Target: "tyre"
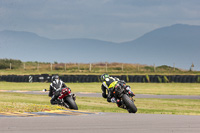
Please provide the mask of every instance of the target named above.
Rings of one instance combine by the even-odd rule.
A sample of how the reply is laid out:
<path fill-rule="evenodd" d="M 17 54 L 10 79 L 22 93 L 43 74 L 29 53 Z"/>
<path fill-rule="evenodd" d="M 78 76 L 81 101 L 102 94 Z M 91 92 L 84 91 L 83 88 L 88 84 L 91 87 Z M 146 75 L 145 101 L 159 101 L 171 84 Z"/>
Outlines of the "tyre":
<path fill-rule="evenodd" d="M 77 104 L 75 102 L 72 98 L 71 96 L 69 96 L 65 97 L 65 100 L 64 100 L 67 104 L 69 106 L 69 110 L 70 109 L 78 110 Z M 68 108 L 67 105 L 66 107 Z"/>
<path fill-rule="evenodd" d="M 129 82 L 134 82 L 134 76 L 130 75 L 127 77 L 129 78 Z"/>
<path fill-rule="evenodd" d="M 143 83 L 142 82 L 142 76 L 137 76 L 137 82 Z"/>
<path fill-rule="evenodd" d="M 126 83 L 127 81 L 127 76 L 125 75 L 121 75 L 120 79 L 125 81 Z"/>
<path fill-rule="evenodd" d="M 131 100 L 125 93 L 122 97 L 122 99 L 124 102 L 126 106 L 128 111 L 130 112 L 128 113 L 136 113 L 137 112 L 137 108 L 134 103 L 135 102 L 131 101 Z"/>

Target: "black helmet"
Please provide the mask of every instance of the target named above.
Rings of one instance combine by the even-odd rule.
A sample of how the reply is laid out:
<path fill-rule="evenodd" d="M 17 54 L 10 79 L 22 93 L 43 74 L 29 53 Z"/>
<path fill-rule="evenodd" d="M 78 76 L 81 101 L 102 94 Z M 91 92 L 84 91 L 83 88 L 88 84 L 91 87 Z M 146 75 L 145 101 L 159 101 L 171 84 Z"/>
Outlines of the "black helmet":
<path fill-rule="evenodd" d="M 106 79 L 104 78 L 109 78 L 109 75 L 107 74 L 102 74 L 101 77 L 101 81 L 104 81 Z"/>
<path fill-rule="evenodd" d="M 53 77 L 52 75 L 52 81 L 56 81 L 54 80 L 59 79 L 59 76 L 58 75 L 54 75 Z"/>

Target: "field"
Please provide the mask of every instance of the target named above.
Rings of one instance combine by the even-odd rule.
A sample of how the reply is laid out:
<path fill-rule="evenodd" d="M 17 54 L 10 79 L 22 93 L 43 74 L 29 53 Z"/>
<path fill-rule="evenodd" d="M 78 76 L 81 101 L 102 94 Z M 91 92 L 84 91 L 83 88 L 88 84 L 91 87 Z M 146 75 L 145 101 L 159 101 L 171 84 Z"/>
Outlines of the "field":
<path fill-rule="evenodd" d="M 130 69 L 120 70 L 111 69 L 106 71 L 107 70 L 103 69 L 89 71 L 89 69 L 87 70 L 75 70 L 71 69 L 64 71 L 66 70 L 52 70 L 52 71 L 47 69 L 43 70 L 35 70 L 37 69 L 32 70 L 14 69 L 12 70 L 8 69 L 4 70 L 0 69 L 0 75 L 35 75 L 46 74 L 53 75 L 51 74 L 68 75 L 101 75 L 102 73 L 106 73 L 114 75 L 200 75 L 200 72 L 198 71 L 179 71 L 163 70 L 151 71 L 147 69 L 148 70 L 138 70 L 140 71 Z"/>
<path fill-rule="evenodd" d="M 137 98 L 135 103 L 138 108 L 138 113 L 159 114 L 166 114 L 187 115 L 200 115 L 200 100 L 184 99 L 147 99 Z M 23 112 L 35 112 L 47 110 L 65 109 L 59 106 L 52 106 L 49 102 L 50 98 L 45 95 L 40 95 L 26 94 L 16 93 L 0 92 L 0 112 L 16 112 L 14 111 Z M 159 95 L 163 94 L 174 95 L 200 95 L 200 84 L 196 84 L 166 83 L 155 84 L 153 83 L 129 83 L 135 93 L 136 94 L 154 94 Z M 76 101 L 79 108 L 79 110 L 94 112 L 118 112 L 127 113 L 127 111 L 119 108 L 115 104 L 106 102 L 106 99 L 101 98 L 85 97 L 77 97 Z M 17 90 L 40 91 L 44 89 L 49 87 L 49 83 L 16 83 L 0 82 L 0 90 Z M 66 84 L 72 89 L 72 92 L 94 92 L 101 93 L 100 87 L 101 83 L 70 83 Z"/>
<path fill-rule="evenodd" d="M 8 75 L 12 74 L 19 75 L 42 74 L 51 74 L 70 75 L 70 74 L 74 75 L 78 74 L 81 75 L 90 74 L 101 75 L 102 73 L 106 73 L 120 75 L 146 75 L 144 74 L 151 75 L 184 75 L 182 74 L 189 75 L 194 75 L 200 74 L 200 72 L 199 71 L 195 71 L 187 70 L 180 69 L 175 67 L 175 63 L 173 67 L 171 66 L 164 65 L 160 66 L 152 65 L 139 64 L 119 63 L 115 62 L 111 63 L 106 62 L 92 63 L 60 63 L 56 62 L 52 63 L 44 62 L 23 62 L 19 60 L 7 59 L 0 59 L 0 75 Z"/>
<path fill-rule="evenodd" d="M 137 94 L 143 94 L 168 95 L 200 95 L 200 84 L 198 83 L 126 83 L 131 86 L 133 92 Z M 0 90 L 16 90 L 35 91 L 42 91 L 43 89 L 47 89 L 48 91 L 50 83 L 24 83 L 4 82 L 0 82 Z M 66 85 L 72 89 L 72 92 L 86 92 L 101 93 L 101 83 L 66 83 Z"/>

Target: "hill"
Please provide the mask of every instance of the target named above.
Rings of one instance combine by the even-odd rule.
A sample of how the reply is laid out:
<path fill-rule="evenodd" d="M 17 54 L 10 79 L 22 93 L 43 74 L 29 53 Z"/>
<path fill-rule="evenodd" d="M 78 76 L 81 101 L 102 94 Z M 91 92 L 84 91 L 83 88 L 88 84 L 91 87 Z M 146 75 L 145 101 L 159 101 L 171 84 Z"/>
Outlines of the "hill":
<path fill-rule="evenodd" d="M 135 54 L 135 55 L 137 59 L 142 61 L 142 63 L 148 63 L 146 64 L 155 63 L 156 65 L 160 65 L 167 64 L 173 66 L 173 63 L 178 66 L 182 68 L 189 69 L 192 63 L 196 64 L 196 66 L 200 67 L 200 55 L 199 51 L 200 47 L 200 26 L 195 26 L 179 24 L 178 24 L 167 27 L 165 27 L 157 29 L 146 34 L 135 40 L 128 42 L 122 43 L 126 48 L 130 49 L 137 54 Z"/>
<path fill-rule="evenodd" d="M 108 56 L 110 48 L 114 46 L 115 44 L 111 42 L 102 41 L 98 40 L 90 39 L 67 39 L 55 40 L 42 37 L 39 36 L 33 33 L 28 32 L 10 31 L 3 31 L 1 32 L 0 33 L 0 45 L 1 49 L 0 52 L 0 57 L 5 58 L 9 58 L 20 59 L 24 61 L 33 61 L 54 62 L 54 61 L 61 62 L 87 62 L 102 61 L 106 60 L 106 56 Z M 108 49 L 104 48 L 107 47 Z M 100 53 L 103 52 L 104 54 Z"/>
<path fill-rule="evenodd" d="M 132 63 L 136 63 L 152 65 L 154 64 L 159 65 L 166 65 L 173 66 L 173 63 L 175 63 L 176 67 L 187 69 L 189 69 L 193 62 L 195 66 L 200 68 L 200 63 L 199 59 L 200 55 L 199 51 L 200 47 L 200 26 L 187 25 L 183 24 L 176 24 L 171 26 L 159 28 L 147 33 L 135 40 L 129 42 L 117 43 L 110 42 L 92 39 L 79 38 L 71 39 L 62 39 L 58 40 L 45 38 L 40 36 L 34 33 L 18 31 L 10 31 L 6 30 L 0 32 L 0 58 L 6 58 L 19 59 L 23 61 L 30 61 L 53 62 L 76 62 L 80 63 L 99 62 L 113 62 Z"/>

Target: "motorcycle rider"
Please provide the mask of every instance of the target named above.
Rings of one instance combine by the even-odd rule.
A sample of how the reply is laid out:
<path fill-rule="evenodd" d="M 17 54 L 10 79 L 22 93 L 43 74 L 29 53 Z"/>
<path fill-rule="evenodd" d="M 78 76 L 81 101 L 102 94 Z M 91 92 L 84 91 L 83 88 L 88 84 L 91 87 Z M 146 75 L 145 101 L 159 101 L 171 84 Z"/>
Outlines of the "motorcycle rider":
<path fill-rule="evenodd" d="M 115 101 L 117 100 L 114 97 L 114 96 L 113 92 L 115 87 L 119 87 L 124 86 L 122 87 L 126 88 L 126 90 L 130 96 L 135 96 L 133 92 L 132 93 L 131 89 L 129 85 L 126 85 L 126 82 L 115 77 L 111 77 L 107 74 L 102 74 L 101 77 L 101 81 L 103 82 L 101 87 L 102 91 L 102 97 L 107 98 L 108 103 L 109 102 L 113 102 L 115 103 L 117 102 L 118 107 L 119 106 L 121 105 L 120 101 Z M 106 89 L 108 92 L 108 94 L 106 94 Z"/>
<path fill-rule="evenodd" d="M 50 84 L 49 97 L 51 97 L 50 103 L 53 105 L 55 104 L 59 104 L 59 101 L 58 103 L 57 99 L 59 96 L 62 89 L 63 88 L 67 88 L 67 87 L 64 82 L 60 79 L 58 75 L 54 75 L 53 77 L 52 75 L 52 83 Z M 68 88 L 70 91 L 72 90 L 68 87 Z"/>

